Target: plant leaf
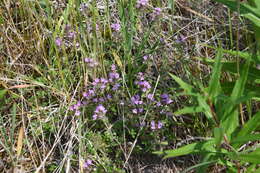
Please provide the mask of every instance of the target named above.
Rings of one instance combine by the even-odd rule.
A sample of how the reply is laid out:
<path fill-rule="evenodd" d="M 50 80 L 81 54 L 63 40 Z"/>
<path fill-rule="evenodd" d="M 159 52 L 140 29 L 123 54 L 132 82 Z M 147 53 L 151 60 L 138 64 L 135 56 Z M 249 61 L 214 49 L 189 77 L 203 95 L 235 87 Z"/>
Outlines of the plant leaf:
<path fill-rule="evenodd" d="M 190 85 L 186 83 L 181 79 L 178 77 L 174 75 L 169 73 L 170 75 L 181 87 L 183 89 L 189 94 L 193 92 L 192 91 L 193 87 Z"/>
<path fill-rule="evenodd" d="M 206 150 L 204 149 L 208 147 L 206 146 L 210 146 L 215 143 L 214 142 L 213 140 L 207 140 L 209 141 L 198 142 L 186 145 L 177 149 L 171 150 L 167 150 L 162 153 L 165 153 L 166 154 L 164 158 L 165 159 L 167 158 L 181 156 L 189 154 L 202 152 Z M 207 152 L 211 152 L 210 150 Z"/>
<path fill-rule="evenodd" d="M 217 147 L 220 147 L 220 145 L 222 141 L 224 136 L 224 132 L 222 128 L 214 128 L 214 137 L 215 143 Z"/>
<path fill-rule="evenodd" d="M 209 96 L 211 100 L 218 95 L 220 88 L 220 82 L 219 82 L 221 71 L 222 64 L 221 63 L 222 51 L 219 49 L 216 57 L 214 65 L 212 74 L 209 84 Z"/>
<path fill-rule="evenodd" d="M 7 90 L 6 89 L 2 89 L 1 91 L 0 89 L 0 99 L 2 99 L 7 92 Z"/>
<path fill-rule="evenodd" d="M 195 106 L 191 107 L 185 107 L 173 113 L 175 115 L 189 114 L 200 113 L 198 112 L 203 112 L 203 108 L 199 106 Z"/>

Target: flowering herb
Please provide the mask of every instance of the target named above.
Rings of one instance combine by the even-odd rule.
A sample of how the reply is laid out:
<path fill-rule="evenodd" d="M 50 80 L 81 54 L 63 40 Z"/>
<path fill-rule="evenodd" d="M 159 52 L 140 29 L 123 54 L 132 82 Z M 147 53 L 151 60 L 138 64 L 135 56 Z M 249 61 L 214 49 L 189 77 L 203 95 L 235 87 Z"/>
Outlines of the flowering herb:
<path fill-rule="evenodd" d="M 120 31 L 121 27 L 119 23 L 113 23 L 112 25 L 111 23 L 111 27 L 114 31 L 118 31 L 116 32 Z"/>
<path fill-rule="evenodd" d="M 90 167 L 92 164 L 92 160 L 88 159 L 84 162 L 83 167 L 84 169 L 85 167 L 85 169 Z"/>
<path fill-rule="evenodd" d="M 55 41 L 56 46 L 60 47 L 62 44 L 63 43 L 61 38 L 57 37 Z"/>

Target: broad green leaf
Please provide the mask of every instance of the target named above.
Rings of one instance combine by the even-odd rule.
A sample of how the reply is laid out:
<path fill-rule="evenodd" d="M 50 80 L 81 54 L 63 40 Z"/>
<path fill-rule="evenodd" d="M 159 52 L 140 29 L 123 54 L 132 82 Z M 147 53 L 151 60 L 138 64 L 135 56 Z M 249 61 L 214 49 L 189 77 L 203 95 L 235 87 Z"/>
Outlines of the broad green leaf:
<path fill-rule="evenodd" d="M 241 15 L 247 18 L 248 19 L 258 27 L 260 27 L 260 18 L 256 16 L 251 13 L 247 14 Z"/>
<path fill-rule="evenodd" d="M 206 101 L 206 99 L 200 95 L 198 95 L 197 98 L 198 102 L 201 108 L 202 107 L 204 111 L 204 113 L 205 115 L 210 122 L 213 122 L 213 117 L 210 106 L 208 104 Z M 216 123 L 215 120 L 214 123 Z"/>
<path fill-rule="evenodd" d="M 239 125 L 238 114 L 239 116 L 238 111 L 235 105 L 228 105 L 231 106 L 226 109 L 223 110 L 225 110 L 224 115 L 224 121 L 221 122 L 222 126 L 224 129 L 229 139 L 230 139 L 231 135 L 238 126 Z M 245 65 L 241 70 L 242 71 L 239 78 L 236 82 L 231 95 L 231 102 L 235 102 L 238 99 L 243 95 L 247 79 L 250 65 L 250 60 L 247 60 L 247 61 Z"/>
<path fill-rule="evenodd" d="M 249 5 L 250 5 L 258 9 L 259 11 L 260 9 L 260 1 L 258 0 L 248 0 Z M 259 12 L 260 14 L 260 11 Z"/>
<path fill-rule="evenodd" d="M 249 153 L 244 154 L 246 153 L 232 153 L 228 154 L 228 158 L 229 157 L 234 160 L 238 160 L 248 163 L 260 164 L 260 148 L 258 148 L 254 151 Z"/>
<path fill-rule="evenodd" d="M 232 145 L 233 144 L 238 143 L 247 143 L 249 141 L 260 141 L 260 134 L 249 134 L 245 136 L 238 136 L 235 138 L 231 140 Z M 234 146 L 236 146 L 235 144 Z"/>
<path fill-rule="evenodd" d="M 162 153 L 164 153 L 166 154 L 164 158 L 165 159 L 167 158 L 181 156 L 189 154 L 202 152 L 206 152 L 207 151 L 205 151 L 208 146 L 212 146 L 214 143 L 213 139 L 208 141 L 198 142 L 186 145 L 177 149 L 171 150 L 167 150 Z M 208 151 L 207 152 L 215 152 L 210 150 Z"/>
<path fill-rule="evenodd" d="M 214 137 L 215 143 L 217 147 L 220 147 L 222 141 L 224 136 L 224 132 L 222 128 L 220 128 L 216 127 L 215 129 L 214 127 Z"/>
<path fill-rule="evenodd" d="M 238 7 L 240 7 L 239 10 L 240 14 L 242 15 L 246 14 L 251 13 L 258 17 L 260 17 L 260 13 L 257 8 L 254 7 L 249 5 L 250 4 L 240 2 L 239 6 L 238 3 L 238 1 L 228 0 L 214 0 L 221 3 L 227 6 L 233 11 L 237 11 L 238 9 Z"/>
<path fill-rule="evenodd" d="M 257 164 L 253 164 L 247 168 L 245 173 L 255 173 L 254 169 L 255 170 L 256 169 L 257 165 Z"/>
<path fill-rule="evenodd" d="M 246 84 L 244 94 L 245 92 L 248 97 L 252 97 L 252 99 L 259 97 L 260 99 L 260 87 L 257 87 L 257 85 L 250 84 Z M 227 93 L 231 93 L 231 92 L 234 87 L 235 83 L 233 82 L 224 82 L 226 83 L 222 83 L 221 86 L 223 90 L 223 92 L 229 94 Z M 251 94 L 248 94 L 249 93 Z"/>
<path fill-rule="evenodd" d="M 219 50 L 216 57 L 214 65 L 212 74 L 209 84 L 209 96 L 211 100 L 219 94 L 220 87 L 220 83 L 219 81 L 221 73 L 222 64 L 221 63 L 222 52 L 223 51 Z"/>
<path fill-rule="evenodd" d="M 194 106 L 192 107 L 185 107 L 175 112 L 174 111 L 174 115 L 191 114 L 198 113 L 200 112 L 203 112 L 203 108 L 199 106 Z"/>
<path fill-rule="evenodd" d="M 181 79 L 178 77 L 174 75 L 169 73 L 170 75 L 181 87 L 183 89 L 189 94 L 193 92 L 192 91 L 193 87 L 190 85 L 186 83 Z"/>
<path fill-rule="evenodd" d="M 260 111 L 254 115 L 249 121 L 247 121 L 239 132 L 237 136 L 239 137 L 240 136 L 244 136 L 248 135 L 260 126 Z"/>

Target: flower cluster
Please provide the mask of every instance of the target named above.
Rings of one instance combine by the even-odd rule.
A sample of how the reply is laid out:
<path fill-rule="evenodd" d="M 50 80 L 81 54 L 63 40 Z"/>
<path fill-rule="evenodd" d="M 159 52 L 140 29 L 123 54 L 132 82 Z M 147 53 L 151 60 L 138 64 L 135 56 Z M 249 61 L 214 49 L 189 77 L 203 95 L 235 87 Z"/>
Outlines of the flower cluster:
<path fill-rule="evenodd" d="M 102 119 L 105 115 L 107 111 L 105 107 L 104 106 L 100 104 L 100 105 L 97 106 L 92 117 L 93 117 L 93 120 L 100 119 Z"/>
<path fill-rule="evenodd" d="M 144 79 L 144 77 L 143 73 L 139 72 L 137 76 L 138 81 L 135 81 L 135 84 L 139 86 L 138 87 L 142 90 L 140 91 L 145 92 L 149 90 L 150 88 L 151 90 L 151 86 L 149 82 Z"/>
<path fill-rule="evenodd" d="M 82 105 L 82 104 L 79 100 L 77 103 L 69 107 L 71 108 L 68 108 L 72 111 L 75 111 L 75 115 L 78 116 L 81 114 L 80 110 L 79 110 Z"/>
<path fill-rule="evenodd" d="M 161 103 L 167 105 L 172 103 L 173 102 L 170 98 L 168 94 L 161 94 L 160 98 L 161 96 Z"/>
<path fill-rule="evenodd" d="M 108 81 L 107 79 L 103 78 L 98 78 L 94 79 L 94 81 L 92 83 L 92 84 L 96 89 L 101 88 L 99 89 L 103 90 L 107 87 Z"/>
<path fill-rule="evenodd" d="M 143 101 L 142 101 L 140 96 L 138 94 L 131 97 L 131 103 L 134 105 L 139 105 L 143 104 Z"/>
<path fill-rule="evenodd" d="M 151 126 L 151 130 L 161 129 L 163 127 L 163 123 L 160 121 L 158 121 L 157 125 L 155 121 L 151 121 L 150 126 L 151 124 L 150 128 Z"/>
<path fill-rule="evenodd" d="M 61 46 L 63 42 L 61 38 L 57 37 L 55 40 L 55 42 L 56 46 L 61 47 Z"/>
<path fill-rule="evenodd" d="M 92 165 L 92 160 L 88 159 L 87 159 L 83 165 L 83 168 L 87 169 L 88 168 Z"/>
<path fill-rule="evenodd" d="M 120 31 L 121 27 L 119 23 L 113 23 L 112 25 L 111 23 L 111 27 L 114 31 L 118 31 L 116 32 Z"/>
<path fill-rule="evenodd" d="M 98 61 L 97 63 L 94 59 L 90 58 L 85 58 L 84 60 L 88 65 L 88 66 L 92 68 L 98 66 Z"/>
<path fill-rule="evenodd" d="M 136 7 L 139 8 L 146 6 L 148 4 L 148 0 L 138 0 L 137 3 Z"/>
<path fill-rule="evenodd" d="M 163 9 L 157 7 L 155 8 L 154 9 L 154 14 L 155 16 L 159 16 L 161 14 L 162 10 Z"/>

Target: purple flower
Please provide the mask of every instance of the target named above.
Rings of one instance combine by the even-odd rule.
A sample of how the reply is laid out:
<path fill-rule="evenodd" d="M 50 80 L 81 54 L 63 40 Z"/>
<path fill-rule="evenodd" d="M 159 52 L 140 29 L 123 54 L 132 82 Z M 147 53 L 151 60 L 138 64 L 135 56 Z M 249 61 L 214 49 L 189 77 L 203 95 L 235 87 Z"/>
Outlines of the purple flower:
<path fill-rule="evenodd" d="M 161 102 L 164 104 L 169 104 L 173 102 L 169 97 L 169 95 L 167 94 L 162 94 L 161 97 Z"/>
<path fill-rule="evenodd" d="M 79 107 L 82 105 L 80 101 L 78 101 L 76 105 Z"/>
<path fill-rule="evenodd" d="M 92 165 L 92 160 L 88 159 L 87 159 L 83 165 L 83 168 L 90 168 L 88 167 Z"/>
<path fill-rule="evenodd" d="M 68 35 L 69 38 L 74 38 L 76 35 L 76 33 L 72 31 L 73 32 L 69 32 Z"/>
<path fill-rule="evenodd" d="M 137 3 L 136 7 L 139 8 L 140 8 L 147 5 L 148 4 L 148 0 L 138 0 Z"/>
<path fill-rule="evenodd" d="M 156 104 L 156 107 L 160 107 L 161 106 L 161 102 L 158 101 Z"/>
<path fill-rule="evenodd" d="M 96 31 L 99 31 L 99 26 L 100 25 L 96 24 Z"/>
<path fill-rule="evenodd" d="M 138 113 L 141 113 L 145 110 L 143 108 L 138 108 Z"/>
<path fill-rule="evenodd" d="M 161 14 L 162 10 L 163 9 L 156 7 L 158 8 L 154 8 L 154 14 L 158 16 L 159 15 Z"/>
<path fill-rule="evenodd" d="M 97 118 L 101 118 L 105 115 L 107 111 L 103 105 L 101 104 L 97 106 L 94 112 L 93 119 L 96 120 Z"/>
<path fill-rule="evenodd" d="M 133 103 L 131 104 L 140 105 L 143 103 L 140 99 L 140 96 L 139 95 L 135 95 L 131 97 L 131 101 Z"/>
<path fill-rule="evenodd" d="M 98 99 L 97 98 L 93 98 L 92 102 L 93 101 L 95 103 L 99 102 L 98 101 Z"/>
<path fill-rule="evenodd" d="M 161 129 L 163 127 L 163 123 L 160 121 L 158 121 L 157 125 L 155 121 L 151 121 L 150 126 L 150 127 L 152 130 Z"/>
<path fill-rule="evenodd" d="M 92 120 L 96 120 L 98 116 L 96 115 L 98 114 L 93 114 L 92 118 L 94 119 Z"/>
<path fill-rule="evenodd" d="M 108 80 L 104 78 L 102 78 L 101 77 L 100 82 L 104 84 L 108 83 Z"/>
<path fill-rule="evenodd" d="M 73 105 L 69 107 L 69 110 L 73 111 L 74 109 L 74 105 Z"/>
<path fill-rule="evenodd" d="M 58 37 L 57 37 L 55 41 L 55 43 L 59 48 L 62 44 L 62 39 Z"/>
<path fill-rule="evenodd" d="M 111 23 L 111 28 L 115 31 L 119 31 L 121 27 L 119 23 L 113 23 L 112 25 Z"/>
<path fill-rule="evenodd" d="M 163 123 L 160 121 L 158 121 L 157 128 L 160 129 L 163 127 Z"/>
<path fill-rule="evenodd" d="M 78 110 L 76 110 L 75 115 L 78 116 L 82 113 Z"/>
<path fill-rule="evenodd" d="M 154 130 L 156 129 L 156 126 L 155 121 L 151 121 L 151 125 L 150 123 L 151 127 L 151 129 Z"/>
<path fill-rule="evenodd" d="M 100 99 L 99 97 L 99 102 L 104 102 L 105 100 L 102 96 Z"/>
<path fill-rule="evenodd" d="M 95 91 L 93 89 L 89 89 L 88 91 L 83 93 L 83 97 L 87 98 L 85 99 L 89 99 L 94 96 L 95 96 Z"/>
<path fill-rule="evenodd" d="M 151 88 L 151 86 L 148 81 L 139 81 L 138 84 L 141 88 L 142 91 L 145 92 Z"/>
<path fill-rule="evenodd" d="M 94 59 L 90 58 L 86 58 L 84 59 L 85 61 L 88 65 L 88 66 L 93 68 L 94 67 L 98 65 L 98 64 Z"/>
<path fill-rule="evenodd" d="M 120 86 L 121 85 L 117 83 L 113 86 L 112 90 L 114 91 L 118 90 L 118 89 Z"/>
<path fill-rule="evenodd" d="M 180 35 L 178 39 L 177 38 L 176 43 L 180 44 L 185 42 L 186 39 L 187 38 L 182 35 Z"/>
<path fill-rule="evenodd" d="M 154 99 L 154 95 L 152 94 L 148 94 L 147 96 L 147 100 L 148 99 L 151 101 L 155 100 Z"/>
<path fill-rule="evenodd" d="M 112 98 L 111 94 L 107 94 L 106 98 L 109 100 Z"/>
<path fill-rule="evenodd" d="M 109 81 L 113 81 L 114 80 L 119 79 L 119 74 L 115 72 L 110 72 L 109 75 Z"/>
<path fill-rule="evenodd" d="M 86 3 L 81 3 L 80 6 L 80 10 L 81 12 L 87 9 L 87 7 L 88 7 Z"/>
<path fill-rule="evenodd" d="M 144 79 L 144 74 L 141 72 L 140 71 L 137 75 L 137 79 L 141 81 L 145 80 Z"/>
<path fill-rule="evenodd" d="M 116 71 L 116 66 L 117 65 L 113 64 L 112 63 L 111 68 L 112 71 Z"/>
<path fill-rule="evenodd" d="M 73 108 L 74 110 L 78 110 L 82 104 L 81 103 L 79 100 L 76 105 L 75 103 L 73 106 Z"/>
<path fill-rule="evenodd" d="M 94 78 L 94 82 L 93 80 L 92 85 L 96 86 L 100 81 L 97 77 L 95 80 Z"/>
<path fill-rule="evenodd" d="M 143 57 L 143 58 L 145 62 L 148 58 L 148 56 L 146 55 L 144 56 Z"/>

